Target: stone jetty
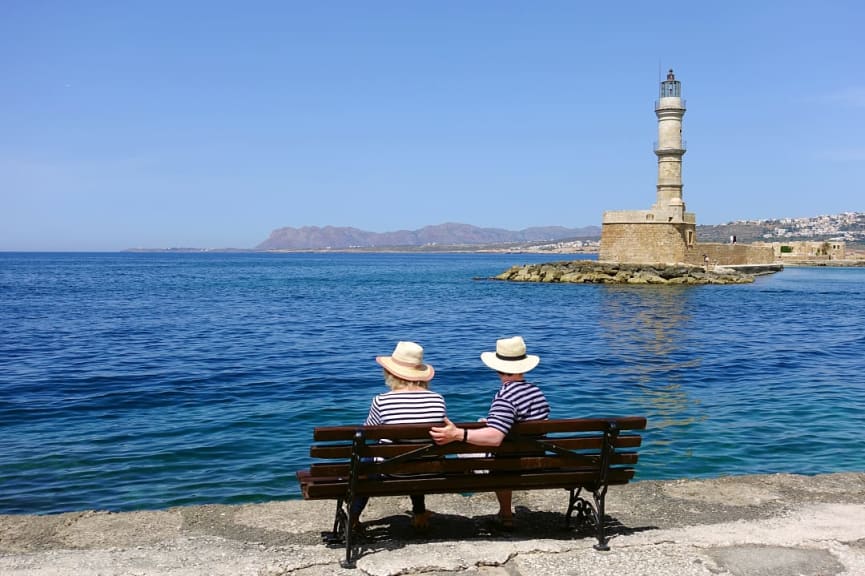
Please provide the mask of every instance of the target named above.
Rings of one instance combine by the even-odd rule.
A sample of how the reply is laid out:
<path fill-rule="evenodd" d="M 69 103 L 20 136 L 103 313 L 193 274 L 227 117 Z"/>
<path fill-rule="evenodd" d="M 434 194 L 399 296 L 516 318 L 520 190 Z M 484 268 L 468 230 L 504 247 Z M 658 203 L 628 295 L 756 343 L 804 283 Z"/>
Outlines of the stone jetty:
<path fill-rule="evenodd" d="M 778 272 L 784 267 L 779 265 L 755 267 L 744 269 L 737 267 L 714 266 L 707 268 L 684 264 L 632 264 L 583 260 L 576 260 L 514 266 L 492 278 L 496 280 L 519 282 L 618 284 L 696 285 L 715 284 L 741 284 L 752 283 L 756 275 Z"/>

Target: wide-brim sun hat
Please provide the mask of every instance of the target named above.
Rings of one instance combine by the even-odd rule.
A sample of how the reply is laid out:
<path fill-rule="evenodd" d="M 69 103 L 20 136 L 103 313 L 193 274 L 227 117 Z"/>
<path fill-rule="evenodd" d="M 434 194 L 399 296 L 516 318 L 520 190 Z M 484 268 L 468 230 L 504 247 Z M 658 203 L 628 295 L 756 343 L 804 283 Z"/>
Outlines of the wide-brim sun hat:
<path fill-rule="evenodd" d="M 489 367 L 498 372 L 509 374 L 523 374 L 535 368 L 540 360 L 539 356 L 527 354 L 525 342 L 521 336 L 514 337 L 497 340 L 495 352 L 483 352 L 480 359 Z"/>
<path fill-rule="evenodd" d="M 399 341 L 390 356 L 377 356 L 375 361 L 391 374 L 401 379 L 411 382 L 426 382 L 432 379 L 434 375 L 434 369 L 431 365 L 423 363 L 423 347 L 413 342 Z"/>

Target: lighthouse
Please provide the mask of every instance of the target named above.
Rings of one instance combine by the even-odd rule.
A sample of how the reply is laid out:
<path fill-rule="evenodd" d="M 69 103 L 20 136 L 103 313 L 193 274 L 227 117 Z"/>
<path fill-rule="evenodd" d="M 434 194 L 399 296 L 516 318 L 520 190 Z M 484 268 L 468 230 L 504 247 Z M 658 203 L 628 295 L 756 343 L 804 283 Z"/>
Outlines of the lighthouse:
<path fill-rule="evenodd" d="M 685 264 L 703 266 L 708 262 L 718 265 L 764 265 L 774 262 L 774 254 L 771 246 L 711 243 L 697 243 L 695 214 L 686 212 L 683 197 L 682 168 L 686 148 L 682 133 L 682 122 L 685 112 L 685 103 L 681 96 L 681 85 L 671 68 L 660 84 L 659 98 L 655 101 L 655 112 L 658 122 L 658 137 L 653 149 L 658 163 L 657 173 L 656 200 L 649 210 L 626 210 L 604 211 L 603 216 L 600 247 L 598 261 L 635 264 Z"/>
<path fill-rule="evenodd" d="M 656 193 L 656 201 L 649 210 L 630 210 L 604 211 L 599 260 L 626 263 L 680 263 L 694 260 L 696 240 L 696 219 L 694 214 L 686 212 L 683 199 L 682 168 L 682 159 L 685 153 L 685 142 L 682 135 L 682 122 L 685 111 L 685 103 L 681 96 L 681 83 L 676 78 L 673 70 L 669 70 L 665 80 L 661 80 L 659 97 L 655 102 L 655 111 L 658 121 L 658 137 L 653 149 L 658 161 Z"/>
<path fill-rule="evenodd" d="M 657 200 L 652 210 L 667 214 L 669 222 L 682 222 L 684 218 L 685 205 L 682 198 L 682 158 L 686 150 L 682 134 L 682 121 L 686 110 L 684 102 L 681 97 L 681 83 L 675 79 L 674 71 L 670 69 L 665 80 L 660 83 L 660 93 L 655 105 L 655 111 L 658 121 L 658 137 L 654 150 L 658 160 L 657 189 Z"/>

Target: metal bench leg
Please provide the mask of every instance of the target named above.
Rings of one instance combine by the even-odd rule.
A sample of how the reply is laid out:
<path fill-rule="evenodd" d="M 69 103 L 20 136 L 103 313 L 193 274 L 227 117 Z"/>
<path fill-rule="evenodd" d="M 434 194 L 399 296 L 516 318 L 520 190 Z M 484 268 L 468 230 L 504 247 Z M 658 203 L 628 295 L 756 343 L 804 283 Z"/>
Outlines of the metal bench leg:
<path fill-rule="evenodd" d="M 357 523 L 357 518 L 353 516 L 350 505 L 348 505 L 345 499 L 339 498 L 337 502 L 333 527 L 331 533 L 321 533 L 326 544 L 331 544 L 344 543 L 345 549 L 345 560 L 340 563 L 343 568 L 355 568 L 355 563 L 353 560 L 353 546 L 355 538 L 354 529 Z"/>
<path fill-rule="evenodd" d="M 605 533 L 605 497 L 608 486 L 608 475 L 612 459 L 615 453 L 615 442 L 619 435 L 619 429 L 617 424 L 611 421 L 607 423 L 607 428 L 604 433 L 598 480 L 592 491 L 595 503 L 596 524 L 598 544 L 594 545 L 595 550 L 604 551 L 610 550 Z"/>
<path fill-rule="evenodd" d="M 353 516 L 350 507 L 345 500 L 341 498 L 337 500 L 337 504 L 332 532 L 328 533 L 322 533 L 323 539 L 326 544 L 334 544 L 343 543 L 345 547 L 345 560 L 340 563 L 343 568 L 354 568 L 355 564 L 353 560 L 353 546 L 355 538 L 354 528 L 357 523 L 357 518 Z"/>
<path fill-rule="evenodd" d="M 344 544 L 345 548 L 345 560 L 340 563 L 343 568 L 354 568 L 355 564 L 352 559 L 353 555 L 353 546 L 355 538 L 353 527 L 356 523 L 356 518 L 353 518 L 350 508 L 343 499 L 338 499 L 333 528 L 332 533 L 323 533 L 323 539 L 326 544 Z"/>
<path fill-rule="evenodd" d="M 576 512 L 575 518 L 577 526 L 588 525 L 595 529 L 596 538 L 598 542 L 593 546 L 596 550 L 603 551 L 609 550 L 608 541 L 606 537 L 604 520 L 605 514 L 605 503 L 606 485 L 600 491 L 596 490 L 592 491 L 594 504 L 579 496 L 582 488 L 570 489 L 569 504 L 565 519 L 566 527 L 570 527 L 571 516 Z"/>
<path fill-rule="evenodd" d="M 571 523 L 571 518 L 574 512 L 577 511 L 577 522 L 581 522 L 582 509 L 581 502 L 583 499 L 579 497 L 582 487 L 569 490 L 569 502 L 565 517 L 565 527 L 570 529 Z"/>
<path fill-rule="evenodd" d="M 345 561 L 340 564 L 344 568 L 355 568 L 355 564 L 352 560 L 354 530 L 353 529 L 356 519 L 352 517 L 353 515 L 349 509 L 347 516 L 347 521 L 345 531 Z"/>
<path fill-rule="evenodd" d="M 609 549 L 608 541 L 605 534 L 605 524 L 604 520 L 605 516 L 605 495 L 607 490 L 607 486 L 603 486 L 601 490 L 592 492 L 595 501 L 597 537 L 598 543 L 594 545 L 594 549 L 601 551 L 608 551 Z"/>
<path fill-rule="evenodd" d="M 332 544 L 341 543 L 344 541 L 345 533 L 345 529 L 347 525 L 347 516 L 343 506 L 344 500 L 341 498 L 337 500 L 332 531 L 330 533 L 322 532 L 323 539 L 326 544 Z"/>
<path fill-rule="evenodd" d="M 580 495 L 583 488 L 581 487 L 574 489 L 570 489 L 569 504 L 565 517 L 565 527 L 570 529 L 573 516 L 577 527 L 588 524 L 594 526 L 595 518 L 596 514 L 591 503 Z"/>
<path fill-rule="evenodd" d="M 343 505 L 343 499 L 341 498 L 337 500 L 333 531 L 334 537 L 341 539 L 347 522 L 346 515 L 342 505 Z"/>
<path fill-rule="evenodd" d="M 359 430 L 354 433 L 350 470 L 348 491 L 346 501 L 346 517 L 345 540 L 346 554 L 344 563 L 341 563 L 343 568 L 354 568 L 355 564 L 352 558 L 353 552 L 354 529 L 358 526 L 359 513 L 352 510 L 354 506 L 357 495 L 356 487 L 359 475 L 359 469 L 361 462 L 361 453 L 365 445 L 365 441 L 363 432 Z"/>

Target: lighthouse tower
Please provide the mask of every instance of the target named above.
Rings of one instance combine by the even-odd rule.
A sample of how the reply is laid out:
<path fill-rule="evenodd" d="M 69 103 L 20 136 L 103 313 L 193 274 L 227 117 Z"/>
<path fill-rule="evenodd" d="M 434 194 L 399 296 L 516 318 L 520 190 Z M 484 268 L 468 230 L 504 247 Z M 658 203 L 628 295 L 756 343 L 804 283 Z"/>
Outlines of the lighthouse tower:
<path fill-rule="evenodd" d="M 652 209 L 656 212 L 665 214 L 670 222 L 683 222 L 685 206 L 682 197 L 682 158 L 686 150 L 682 135 L 682 120 L 686 110 L 681 95 L 681 83 L 676 79 L 672 69 L 668 73 L 666 79 L 660 83 L 660 94 L 655 106 L 655 112 L 658 119 L 658 139 L 655 145 L 655 153 L 658 159 L 657 200 Z"/>
<path fill-rule="evenodd" d="M 704 266 L 708 262 L 718 265 L 758 265 L 771 264 L 775 257 L 771 246 L 711 243 L 698 243 L 696 239 L 696 216 L 686 211 L 683 199 L 682 162 L 686 147 L 682 135 L 682 121 L 686 106 L 681 96 L 681 84 L 675 77 L 673 70 L 669 70 L 665 80 L 661 81 L 659 98 L 655 102 L 655 111 L 658 121 L 658 138 L 654 147 L 658 164 L 656 200 L 649 210 L 630 210 L 604 211 L 598 261 L 635 264 L 686 264 Z"/>
<path fill-rule="evenodd" d="M 605 211 L 603 217 L 599 260 L 626 263 L 681 263 L 695 260 L 696 232 L 696 219 L 694 213 L 686 213 L 682 193 L 682 161 L 685 151 L 685 144 L 682 135 L 682 121 L 685 111 L 684 101 L 681 97 L 681 85 L 671 69 L 660 85 L 660 95 L 655 104 L 655 112 L 658 119 L 658 137 L 654 149 L 658 162 L 656 201 L 649 210 Z"/>

